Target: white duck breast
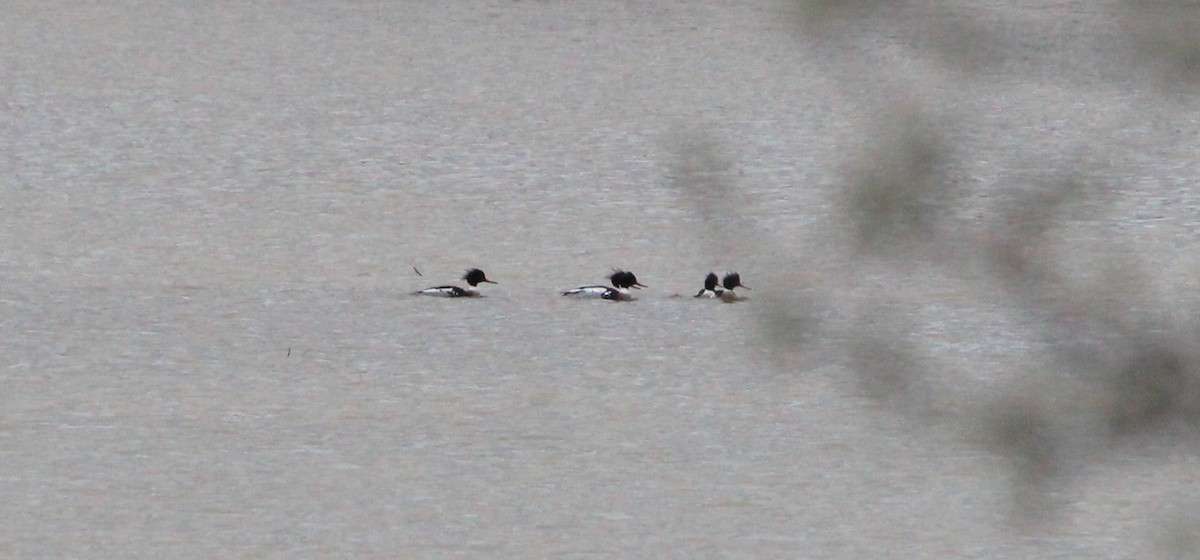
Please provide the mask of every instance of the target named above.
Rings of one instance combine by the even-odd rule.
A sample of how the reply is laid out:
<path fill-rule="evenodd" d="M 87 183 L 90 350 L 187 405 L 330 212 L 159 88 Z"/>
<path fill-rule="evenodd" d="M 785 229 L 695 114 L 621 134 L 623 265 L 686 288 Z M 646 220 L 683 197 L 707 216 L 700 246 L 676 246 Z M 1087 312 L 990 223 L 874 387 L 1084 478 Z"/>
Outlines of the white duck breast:
<path fill-rule="evenodd" d="M 425 289 L 415 293 L 421 295 L 437 297 L 472 297 L 473 294 L 478 295 L 478 291 L 469 290 L 456 286 L 443 286 Z"/>
<path fill-rule="evenodd" d="M 615 301 L 630 301 L 635 300 L 633 296 L 628 290 L 622 289 L 611 289 L 603 296 L 603 299 Z"/>

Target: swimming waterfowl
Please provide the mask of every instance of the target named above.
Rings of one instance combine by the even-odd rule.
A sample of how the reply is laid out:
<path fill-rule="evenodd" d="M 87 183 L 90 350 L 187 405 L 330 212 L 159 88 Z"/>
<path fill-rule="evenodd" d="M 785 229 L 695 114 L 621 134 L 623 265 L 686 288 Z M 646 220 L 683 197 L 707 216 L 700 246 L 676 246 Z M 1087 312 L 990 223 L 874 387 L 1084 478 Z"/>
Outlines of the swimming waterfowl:
<path fill-rule="evenodd" d="M 705 277 L 704 287 L 693 297 L 700 298 L 718 298 L 725 289 L 719 288 L 719 278 L 715 273 L 711 272 Z"/>
<path fill-rule="evenodd" d="M 451 285 L 434 287 L 414 292 L 414 295 L 421 295 L 437 297 L 481 297 L 482 295 L 476 287 L 481 283 L 486 283 L 497 284 L 496 282 L 489 280 L 481 269 L 473 268 L 466 271 L 462 279 L 466 281 L 469 286 L 465 288 Z"/>
<path fill-rule="evenodd" d="M 632 272 L 617 269 L 609 278 L 614 287 L 597 285 L 583 286 L 562 292 L 562 296 L 587 299 L 603 299 L 615 301 L 629 301 L 634 298 L 628 290 L 632 288 L 639 289 L 648 287 L 639 283 L 636 277 Z"/>

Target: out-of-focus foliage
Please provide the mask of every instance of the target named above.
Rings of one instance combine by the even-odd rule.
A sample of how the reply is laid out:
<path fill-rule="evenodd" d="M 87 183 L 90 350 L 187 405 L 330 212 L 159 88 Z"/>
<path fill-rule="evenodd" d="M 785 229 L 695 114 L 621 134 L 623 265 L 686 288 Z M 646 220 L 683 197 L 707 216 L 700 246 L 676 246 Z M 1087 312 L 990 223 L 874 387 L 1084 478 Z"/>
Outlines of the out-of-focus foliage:
<path fill-rule="evenodd" d="M 1105 208 L 1116 185 L 1103 173 L 1049 167 L 1022 175 L 1022 184 L 987 186 L 995 203 L 990 214 L 963 228 L 945 223 L 967 194 L 965 183 L 948 170 L 973 155 L 950 141 L 957 123 L 937 115 L 938 98 L 892 90 L 871 101 L 921 99 L 893 104 L 867 133 L 864 150 L 842 163 L 845 223 L 861 249 L 851 257 L 874 272 L 892 265 L 900 276 L 913 273 L 898 264 L 932 254 L 945 256 L 925 263 L 951 277 L 963 269 L 984 271 L 975 289 L 990 296 L 998 289 L 1008 311 L 1027 320 L 1053 358 L 1028 360 L 1029 368 L 1048 368 L 1032 382 L 994 396 L 992 404 L 956 416 L 920 415 L 922 420 L 955 429 L 963 425 L 981 426 L 976 435 L 1010 463 L 1017 519 L 1039 520 L 1059 509 L 1049 496 L 1059 495 L 1080 462 L 1102 460 L 1132 438 L 1180 435 L 1192 443 L 1200 422 L 1200 341 L 1194 327 L 1147 308 L 1139 288 L 1154 273 L 1115 249 L 1104 255 L 1108 233 L 1098 233 L 1102 268 L 1082 275 L 1078 266 L 1065 266 L 1061 258 L 1084 251 L 1060 234 L 1081 209 Z M 1021 23 L 1002 20 L 981 3 L 935 1 L 803 0 L 785 6 L 796 18 L 796 35 L 805 49 L 830 55 L 830 70 L 837 79 L 854 81 L 862 71 L 862 59 L 839 68 L 872 33 L 902 38 L 926 63 L 967 80 L 997 73 L 1016 77 L 1026 68 L 1042 82 L 1055 79 L 1058 52 L 1023 43 Z M 1200 2 L 1163 0 L 1074 7 L 1097 13 L 1116 40 L 1101 58 L 1113 64 L 1090 73 L 1115 88 L 1136 87 L 1136 95 L 1166 98 L 1188 95 L 1200 75 Z M 910 411 L 928 411 L 938 390 L 933 376 L 937 353 L 904 332 L 908 318 L 880 312 L 836 337 L 865 395 Z M 802 309 L 791 312 L 775 307 L 764 312 L 765 326 L 780 354 L 792 354 L 795 345 L 812 343 L 814 324 Z M 728 204 L 731 190 L 696 161 L 721 161 L 717 146 L 680 145 L 681 168 L 691 184 L 706 186 Z M 1195 529 L 1189 527 L 1165 537 L 1172 556 L 1189 557 L 1197 552 Z M 1027 10 L 1055 10 L 1055 6 L 1029 5 Z M 1047 154 L 1028 153 L 1031 160 Z"/>
<path fill-rule="evenodd" d="M 936 234 L 933 225 L 939 207 L 948 201 L 951 184 L 941 171 L 950 153 L 949 147 L 944 145 L 931 123 L 917 115 L 899 114 L 879 127 L 867 153 L 859 155 L 849 171 L 849 210 L 859 238 L 865 245 L 878 249 L 890 249 L 889 245 L 903 241 L 931 241 Z"/>
<path fill-rule="evenodd" d="M 1200 2 L 1185 0 L 1126 0 L 1116 17 L 1120 18 L 1135 49 L 1137 63 L 1147 65 L 1156 71 L 1162 84 L 1169 88 L 1194 88 L 1200 79 Z"/>

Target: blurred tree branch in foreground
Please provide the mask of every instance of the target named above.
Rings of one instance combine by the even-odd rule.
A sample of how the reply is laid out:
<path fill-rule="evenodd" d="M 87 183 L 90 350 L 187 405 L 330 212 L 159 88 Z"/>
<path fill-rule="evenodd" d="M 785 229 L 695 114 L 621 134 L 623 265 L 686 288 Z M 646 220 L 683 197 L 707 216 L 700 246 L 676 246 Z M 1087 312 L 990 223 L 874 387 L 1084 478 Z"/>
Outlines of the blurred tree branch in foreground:
<path fill-rule="evenodd" d="M 765 310 L 765 326 L 780 353 L 793 353 L 819 339 L 846 345 L 845 354 L 867 397 L 890 403 L 921 421 L 956 430 L 971 425 L 968 436 L 986 442 L 1012 464 L 1016 512 L 1036 518 L 1058 509 L 1047 499 L 1086 463 L 1150 442 L 1200 442 L 1200 342 L 1192 303 L 1154 299 L 1147 290 L 1163 272 L 1140 261 L 1115 232 L 1097 227 L 1080 234 L 1077 222 L 1127 219 L 1111 207 L 1113 192 L 1132 188 L 1122 182 L 1137 172 L 1112 173 L 1066 154 L 1044 154 L 1034 145 L 1013 160 L 1068 162 L 1037 166 L 1009 185 L 1004 177 L 988 188 L 990 203 L 970 220 L 961 219 L 972 188 L 955 170 L 976 155 L 957 141 L 956 120 L 939 114 L 939 97 L 905 90 L 922 86 L 887 77 L 888 68 L 878 69 L 894 87 L 868 93 L 881 110 L 863 150 L 846 162 L 841 184 L 852 267 L 877 272 L 883 270 L 917 282 L 930 275 L 954 278 L 1030 327 L 1050 356 L 1016 356 L 1014 361 L 1030 371 L 983 406 L 952 414 L 927 414 L 955 398 L 941 382 L 972 377 L 937 360 L 939 352 L 911 334 L 913 319 L 887 305 L 835 333 L 818 323 L 819 309 Z M 846 91 L 869 91 L 881 81 L 859 84 L 864 67 L 879 66 L 861 45 L 899 42 L 957 86 L 985 89 L 996 74 L 1011 80 L 1029 74 L 1039 83 L 1086 78 L 1129 93 L 1134 123 L 1146 114 L 1188 106 L 1200 73 L 1200 2 L 1162 0 L 1017 6 L 939 1 L 803 0 L 784 6 L 794 17 L 803 48 L 829 56 L 831 75 L 850 84 Z M 676 147 L 682 163 L 676 178 L 728 204 L 731 186 L 713 178 L 725 164 L 706 170 L 703 161 L 720 161 L 719 147 L 693 140 Z M 1047 49 L 1037 33 L 1009 16 L 1022 10 L 1043 12 L 1039 25 L 1067 25 L 1071 9 L 1084 10 L 1107 36 L 1065 40 Z M 1179 553 L 1196 552 L 1196 531 L 1179 530 L 1168 539 Z M 1096 67 L 1078 63 L 1075 50 L 1107 63 Z M 879 300 L 918 296 L 879 293 Z M 1118 168 L 1137 158 L 1115 156 Z M 1115 148 L 1080 145 L 1080 152 Z"/>

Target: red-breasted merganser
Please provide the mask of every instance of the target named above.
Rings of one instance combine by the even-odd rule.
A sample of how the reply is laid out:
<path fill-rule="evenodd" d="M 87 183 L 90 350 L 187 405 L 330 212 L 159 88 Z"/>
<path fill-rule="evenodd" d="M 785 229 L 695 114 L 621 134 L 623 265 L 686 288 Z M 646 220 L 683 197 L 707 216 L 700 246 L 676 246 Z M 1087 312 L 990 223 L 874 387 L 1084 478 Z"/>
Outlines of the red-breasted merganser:
<path fill-rule="evenodd" d="M 727 291 L 740 287 L 750 291 L 751 288 L 742 284 L 740 280 L 740 274 L 736 272 L 729 272 L 724 276 L 723 285 Z"/>
<path fill-rule="evenodd" d="M 628 301 L 634 298 L 627 289 L 632 288 L 640 289 L 648 287 L 639 283 L 635 275 L 630 271 L 617 270 L 609 278 L 614 287 L 610 287 L 598 285 L 580 287 L 563 292 L 562 295 L 570 297 L 603 299 L 617 301 Z"/>
<path fill-rule="evenodd" d="M 697 293 L 694 297 L 699 298 L 717 298 L 725 291 L 719 287 L 719 277 L 714 273 L 711 272 L 705 277 L 704 288 Z"/>
<path fill-rule="evenodd" d="M 481 269 L 473 268 L 466 271 L 462 279 L 466 281 L 469 287 L 465 288 L 457 286 L 444 286 L 434 287 L 419 291 L 414 293 L 414 295 L 422 295 L 438 297 L 481 297 L 480 293 L 475 287 L 480 283 L 485 283 L 498 284 L 486 278 L 485 274 Z"/>
<path fill-rule="evenodd" d="M 727 272 L 722 281 L 725 290 L 719 294 L 720 299 L 725 302 L 731 302 L 740 301 L 746 299 L 734 293 L 734 289 L 740 287 L 750 291 L 751 288 L 742 284 L 740 280 L 740 274 L 736 272 Z"/>
<path fill-rule="evenodd" d="M 738 301 L 745 299 L 737 295 L 733 290 L 739 287 L 749 290 L 750 288 L 741 284 L 740 278 L 740 274 L 733 272 L 726 273 L 722 283 L 724 287 L 720 287 L 718 283 L 718 276 L 714 273 L 710 272 L 705 279 L 704 288 L 697 293 L 694 297 L 698 298 L 719 299 L 727 303 Z"/>

